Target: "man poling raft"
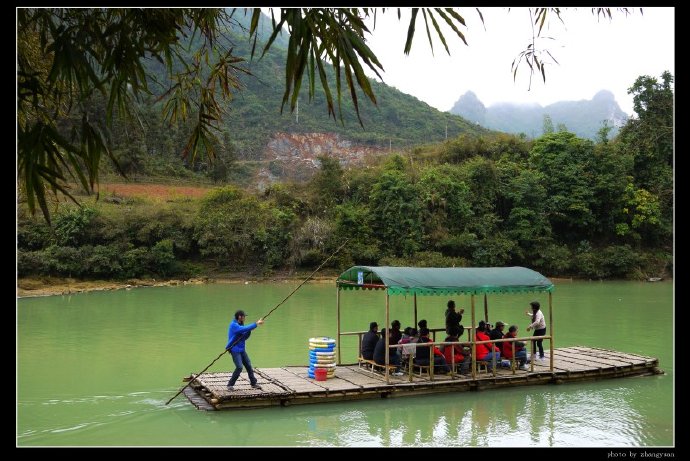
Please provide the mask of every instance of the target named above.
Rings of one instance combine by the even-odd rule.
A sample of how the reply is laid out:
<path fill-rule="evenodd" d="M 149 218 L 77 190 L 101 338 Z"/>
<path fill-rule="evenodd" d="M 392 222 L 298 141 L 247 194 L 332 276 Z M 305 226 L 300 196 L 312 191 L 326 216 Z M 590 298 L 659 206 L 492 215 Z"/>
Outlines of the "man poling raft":
<path fill-rule="evenodd" d="M 274 307 L 264 316 L 260 318 L 263 322 L 267 317 L 284 303 L 319 271 L 322 267 L 346 245 L 349 239 L 346 239 L 341 246 L 340 246 L 325 260 L 305 279 L 289 294 L 279 303 Z M 227 344 L 225 350 L 222 352 L 210 363 L 194 377 L 198 377 L 205 372 L 209 368 L 227 352 L 232 350 L 233 347 L 240 342 L 243 338 L 246 339 L 245 335 L 239 333 L 234 339 Z M 193 383 L 195 379 L 190 379 L 185 386 L 184 386 L 172 397 L 164 404 L 167 405 Z"/>
<path fill-rule="evenodd" d="M 228 390 L 233 390 L 234 385 L 243 369 L 245 367 L 250 380 L 250 384 L 252 388 L 261 389 L 254 374 L 250 359 L 245 349 L 245 343 L 251 334 L 251 331 L 264 323 L 264 320 L 260 318 L 255 323 L 245 326 L 244 321 L 246 317 L 246 313 L 242 310 L 238 310 L 234 315 L 234 319 L 229 326 L 228 337 L 228 342 L 225 350 L 229 350 L 236 367 L 227 385 Z"/>
<path fill-rule="evenodd" d="M 332 378 L 335 376 L 336 362 L 336 356 L 335 352 L 336 340 L 328 337 L 316 337 L 309 339 L 309 351 L 310 363 L 308 371 L 308 377 L 318 379 L 322 376 L 325 378 Z"/>

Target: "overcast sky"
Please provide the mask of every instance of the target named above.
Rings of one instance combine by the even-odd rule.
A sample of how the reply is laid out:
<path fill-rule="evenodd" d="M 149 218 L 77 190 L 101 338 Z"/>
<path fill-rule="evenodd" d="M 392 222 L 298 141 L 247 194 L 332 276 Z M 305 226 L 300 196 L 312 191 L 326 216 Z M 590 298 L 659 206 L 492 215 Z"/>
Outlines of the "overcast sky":
<path fill-rule="evenodd" d="M 431 52 L 421 13 L 418 17 L 412 50 L 409 56 L 403 54 L 410 9 L 402 9 L 402 19 L 398 21 L 396 8 L 377 15 L 376 27 L 368 41 L 384 68 L 383 79 L 385 83 L 417 98 L 442 111 L 448 111 L 461 95 L 471 89 L 486 106 L 499 102 L 534 102 L 544 105 L 563 100 L 591 99 L 601 88 L 611 91 L 624 112 L 632 114 L 632 98 L 626 92 L 640 74 L 659 77 L 665 69 L 674 74 L 674 8 L 644 8 L 641 14 L 638 8 L 628 17 L 614 9 L 612 20 L 596 17 L 589 8 L 568 9 L 561 14 L 565 24 L 552 17 L 549 29 L 542 30 L 542 35 L 554 38 L 543 41 L 560 64 L 551 63 L 547 66 L 546 83 L 535 74 L 529 91 L 529 68 L 522 66 L 514 82 L 510 64 L 528 44 L 532 35 L 528 10 L 523 8 L 481 8 L 484 19 L 484 26 L 474 8 L 456 8 L 465 19 L 467 27 L 461 28 L 468 42 L 468 47 L 448 28 L 444 31 L 451 55 L 447 54 L 438 38 L 434 42 L 434 57 Z"/>

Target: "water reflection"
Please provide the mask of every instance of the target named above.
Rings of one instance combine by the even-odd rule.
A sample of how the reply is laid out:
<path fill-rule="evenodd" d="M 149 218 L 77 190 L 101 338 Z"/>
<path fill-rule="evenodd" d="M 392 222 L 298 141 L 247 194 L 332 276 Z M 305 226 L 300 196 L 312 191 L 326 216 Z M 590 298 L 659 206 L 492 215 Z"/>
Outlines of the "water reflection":
<path fill-rule="evenodd" d="M 643 416 L 633 408 L 629 399 L 635 400 L 634 393 L 624 392 L 619 389 L 602 389 L 595 393 L 592 389 L 579 389 L 571 385 L 563 385 L 555 389 L 550 386 L 535 386 L 519 390 L 512 389 L 501 391 L 502 395 L 492 391 L 453 393 L 445 395 L 338 403 L 296 408 L 270 410 L 273 424 L 283 428 L 287 439 L 294 437 L 292 445 L 309 446 L 418 446 L 484 446 L 495 447 L 560 446 L 636 446 L 641 443 L 638 425 Z M 251 418 L 235 430 L 236 440 L 253 440 L 262 445 L 283 444 L 265 431 L 265 418 Z M 267 438 L 260 440 L 251 437 L 253 433 L 263 427 Z"/>

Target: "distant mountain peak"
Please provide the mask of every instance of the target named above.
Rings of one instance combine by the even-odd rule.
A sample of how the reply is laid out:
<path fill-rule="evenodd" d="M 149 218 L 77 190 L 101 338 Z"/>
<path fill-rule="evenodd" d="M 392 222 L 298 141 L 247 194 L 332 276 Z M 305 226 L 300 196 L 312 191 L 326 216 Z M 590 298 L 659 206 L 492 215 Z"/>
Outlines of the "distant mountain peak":
<path fill-rule="evenodd" d="M 614 127 L 621 127 L 629 117 L 620 108 L 613 93 L 608 90 L 600 90 L 589 100 L 585 99 L 577 101 L 559 101 L 543 107 L 535 103 L 525 104 L 509 102 L 498 102 L 486 108 L 473 91 L 468 91 L 463 94 L 449 111 L 488 128 L 516 134 L 523 133 L 534 138 L 542 135 L 544 115 L 549 115 L 555 125 L 562 124 L 570 131 L 584 138 L 595 139 L 598 132 L 604 120 Z"/>
<path fill-rule="evenodd" d="M 483 125 L 485 122 L 485 118 L 487 109 L 472 90 L 466 92 L 461 96 L 450 110 L 451 113 L 459 115 L 469 120 Z"/>
<path fill-rule="evenodd" d="M 614 101 L 615 103 L 615 97 L 613 93 L 611 91 L 607 90 L 600 90 L 594 95 L 592 99 L 593 101 L 597 100 Z"/>

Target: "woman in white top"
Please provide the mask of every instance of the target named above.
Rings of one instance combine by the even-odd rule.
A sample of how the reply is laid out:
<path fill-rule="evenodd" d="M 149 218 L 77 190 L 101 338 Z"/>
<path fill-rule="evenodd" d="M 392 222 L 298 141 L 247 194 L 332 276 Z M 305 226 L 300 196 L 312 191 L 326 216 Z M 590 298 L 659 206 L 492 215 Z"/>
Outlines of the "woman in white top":
<path fill-rule="evenodd" d="M 530 304 L 532 308 L 532 312 L 526 311 L 526 315 L 531 316 L 532 323 L 527 327 L 527 331 L 534 329 L 533 336 L 542 336 L 546 334 L 546 327 L 544 315 L 540 310 L 540 303 L 537 301 L 532 301 Z M 544 352 L 542 343 L 543 339 L 539 339 L 534 342 L 538 348 L 540 361 L 544 359 Z M 532 349 L 533 351 L 535 347 L 533 343 Z"/>

